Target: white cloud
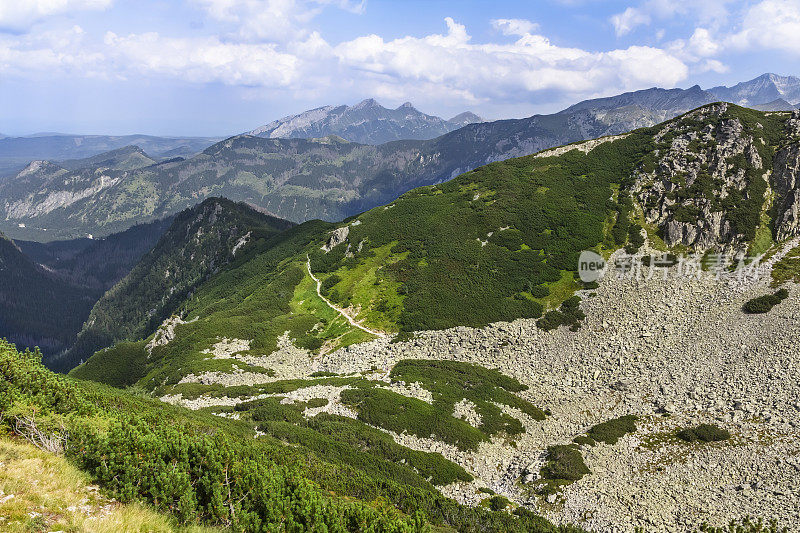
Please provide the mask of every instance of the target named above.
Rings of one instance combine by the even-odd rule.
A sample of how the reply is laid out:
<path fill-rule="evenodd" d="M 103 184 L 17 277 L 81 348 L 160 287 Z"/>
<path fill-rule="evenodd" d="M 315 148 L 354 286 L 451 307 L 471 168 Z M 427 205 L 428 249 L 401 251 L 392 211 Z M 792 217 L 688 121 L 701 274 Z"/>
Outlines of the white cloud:
<path fill-rule="evenodd" d="M 298 60 L 294 55 L 278 51 L 274 44 L 225 43 L 214 37 L 204 38 L 166 38 L 156 33 L 150 33 L 120 36 L 108 31 L 104 39 L 109 57 L 119 68 L 118 73 L 123 76 L 138 74 L 162 76 L 198 83 L 218 82 L 230 85 L 287 86 L 296 80 Z"/>
<path fill-rule="evenodd" d="M 515 43 L 507 44 L 472 44 L 464 26 L 448 18 L 446 34 L 421 37 L 405 37 L 388 41 L 374 34 L 340 44 L 334 50 L 342 65 L 348 72 L 362 72 L 375 90 L 388 90 L 387 86 L 411 82 L 424 85 L 436 85 L 438 94 L 473 101 L 487 101 L 495 99 L 525 99 L 533 97 L 537 92 L 558 91 L 570 96 L 633 89 L 656 85 L 671 87 L 686 78 L 689 69 L 683 62 L 666 51 L 656 48 L 639 46 L 599 53 L 553 45 L 545 36 L 523 32 Z"/>
<path fill-rule="evenodd" d="M 16 37 L 0 36 L 0 74 L 20 76 L 35 79 L 67 74 L 91 77 L 102 76 L 105 69 L 105 59 L 102 53 L 91 49 L 85 45 L 86 35 L 82 27 L 74 26 L 65 30 L 43 32 Z"/>
<path fill-rule="evenodd" d="M 298 12 L 289 10 L 297 31 L 267 41 L 239 35 L 238 31 L 225 37 L 177 37 L 155 32 L 123 35 L 111 32 L 93 38 L 75 30 L 62 35 L 20 36 L 0 40 L 0 74 L 22 76 L 44 73 L 128 79 L 169 79 L 198 84 L 215 83 L 253 88 L 250 92 L 270 95 L 279 90 L 297 99 L 339 101 L 372 96 L 391 102 L 410 100 L 433 106 L 509 106 L 556 101 L 560 103 L 654 86 L 672 87 L 686 79 L 690 68 L 723 69 L 711 56 L 713 41 L 710 33 L 699 31 L 686 42 L 662 48 L 638 45 L 604 52 L 554 45 L 531 20 L 503 19 L 492 21 L 493 27 L 505 35 L 499 42 L 474 42 L 465 26 L 448 17 L 445 32 L 387 40 L 379 35 L 365 35 L 331 46 L 320 33 L 301 23 Z M 214 17 L 239 16 L 230 14 L 252 0 L 199 0 L 216 10 Z M 362 4 L 320 1 L 303 3 L 304 8 L 318 9 L 326 4 L 355 9 Z M 284 6 L 297 9 L 299 0 L 283 0 Z M 279 0 L 264 0 L 263 5 L 277 8 Z M 702 67 L 691 62 L 706 61 Z M 316 16 L 310 11 L 303 11 L 310 17 Z"/>
<path fill-rule="evenodd" d="M 638 27 L 651 24 L 655 20 L 666 20 L 678 17 L 687 18 L 701 25 L 711 26 L 717 28 L 726 23 L 729 15 L 727 7 L 733 0 L 701 0 L 690 2 L 671 0 L 646 0 L 636 7 L 628 7 L 623 12 L 613 15 L 610 20 L 618 36 L 626 35 Z"/>
<path fill-rule="evenodd" d="M 632 31 L 636 26 L 649 24 L 651 19 L 648 13 L 638 8 L 629 7 L 623 12 L 612 16 L 611 21 L 614 26 L 616 34 L 620 36 L 624 35 Z"/>
<path fill-rule="evenodd" d="M 111 5 L 113 0 L 0 0 L 0 29 L 16 31 L 22 31 L 28 28 L 34 23 L 50 16 L 83 10 L 102 10 L 107 8 Z"/>
<path fill-rule="evenodd" d="M 355 13 L 362 13 L 366 4 L 366 0 L 357 1 L 351 0 L 192 0 L 198 5 L 214 20 L 230 25 L 238 38 L 250 41 L 260 41 L 285 42 L 306 37 L 310 32 L 306 25 L 327 6 L 332 6 Z"/>
<path fill-rule="evenodd" d="M 528 20 L 522 19 L 496 19 L 491 22 L 493 27 L 505 35 L 513 35 L 520 36 L 538 29 L 539 25 Z"/>
<path fill-rule="evenodd" d="M 734 49 L 773 49 L 782 50 L 796 54 L 800 54 L 800 0 L 763 0 L 749 8 L 744 14 L 740 30 L 726 38 L 726 45 Z"/>

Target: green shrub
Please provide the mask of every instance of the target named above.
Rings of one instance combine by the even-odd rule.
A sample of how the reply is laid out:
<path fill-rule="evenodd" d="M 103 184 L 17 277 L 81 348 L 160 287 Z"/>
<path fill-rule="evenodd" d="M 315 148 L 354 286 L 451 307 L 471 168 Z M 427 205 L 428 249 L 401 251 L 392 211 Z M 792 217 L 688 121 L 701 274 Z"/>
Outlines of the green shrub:
<path fill-rule="evenodd" d="M 694 442 L 698 441 L 707 442 L 713 442 L 727 440 L 732 436 L 728 430 L 711 424 L 707 424 L 703 423 L 693 428 L 688 428 L 681 430 L 677 433 L 678 437 L 688 442 Z"/>
<path fill-rule="evenodd" d="M 574 438 L 573 442 L 579 445 L 583 445 L 594 446 L 597 442 L 592 438 L 588 436 L 584 435 L 581 435 Z"/>
<path fill-rule="evenodd" d="M 320 289 L 322 293 L 327 294 L 329 293 L 333 286 L 337 284 L 341 281 L 341 277 L 336 274 L 332 274 L 324 279 L 321 283 Z"/>
<path fill-rule="evenodd" d="M 788 297 L 788 291 L 783 288 L 770 295 L 766 295 L 754 298 L 746 302 L 743 307 L 743 312 L 750 314 L 761 314 L 769 312 L 774 306 L 779 304 L 786 298 Z"/>
<path fill-rule="evenodd" d="M 616 444 L 618 440 L 626 434 L 631 433 L 636 431 L 636 423 L 637 417 L 633 415 L 626 415 L 621 417 L 609 420 L 594 426 L 587 431 L 587 436 L 595 441 L 602 442 L 609 444 Z"/>
<path fill-rule="evenodd" d="M 501 511 L 507 508 L 510 503 L 508 499 L 501 495 L 495 495 L 488 500 L 488 507 L 493 511 Z"/>
<path fill-rule="evenodd" d="M 584 461 L 580 452 L 574 445 L 554 445 L 547 448 L 547 458 L 546 462 L 541 469 L 541 475 L 544 479 L 551 480 L 577 481 L 590 472 Z"/>
<path fill-rule="evenodd" d="M 312 398 L 306 402 L 308 408 L 317 408 L 326 406 L 329 402 L 328 398 Z"/>

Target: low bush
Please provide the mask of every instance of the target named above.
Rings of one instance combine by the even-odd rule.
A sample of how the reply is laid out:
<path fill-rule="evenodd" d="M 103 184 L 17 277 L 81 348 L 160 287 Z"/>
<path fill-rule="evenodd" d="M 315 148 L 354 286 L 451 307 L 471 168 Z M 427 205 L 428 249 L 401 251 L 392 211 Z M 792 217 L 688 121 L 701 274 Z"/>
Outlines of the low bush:
<path fill-rule="evenodd" d="M 743 312 L 750 314 L 761 314 L 769 312 L 774 306 L 779 304 L 786 298 L 788 297 L 788 291 L 784 288 L 783 288 L 770 295 L 766 295 L 754 298 L 746 302 L 743 307 Z"/>
<path fill-rule="evenodd" d="M 594 426 L 587 431 L 587 436 L 595 441 L 602 442 L 609 444 L 616 444 L 618 440 L 626 434 L 631 433 L 636 431 L 636 423 L 637 417 L 633 415 L 626 415 L 621 417 L 609 420 Z"/>
<path fill-rule="evenodd" d="M 579 445 L 583 445 L 594 446 L 596 443 L 596 441 L 590 437 L 585 435 L 581 435 L 575 438 L 574 437 L 573 442 Z"/>
<path fill-rule="evenodd" d="M 541 469 L 541 475 L 544 479 L 551 480 L 577 481 L 590 472 L 584 461 L 580 452 L 575 445 L 554 445 L 547 448 L 547 460 Z"/>
<path fill-rule="evenodd" d="M 711 424 L 701 424 L 693 428 L 687 428 L 679 431 L 677 435 L 679 438 L 688 442 L 695 442 L 699 441 L 706 442 L 714 442 L 728 440 L 731 436 L 730 432 L 727 430 Z"/>
<path fill-rule="evenodd" d="M 496 495 L 488 499 L 488 507 L 493 511 L 501 511 L 507 508 L 510 503 L 506 497 L 500 495 Z"/>

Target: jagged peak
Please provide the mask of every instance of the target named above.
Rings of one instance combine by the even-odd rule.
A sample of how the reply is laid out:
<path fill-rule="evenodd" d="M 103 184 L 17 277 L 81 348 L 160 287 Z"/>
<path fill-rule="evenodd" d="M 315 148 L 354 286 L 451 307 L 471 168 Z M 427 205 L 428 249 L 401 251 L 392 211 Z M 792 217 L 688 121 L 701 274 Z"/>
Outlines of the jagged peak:
<path fill-rule="evenodd" d="M 365 109 L 377 107 L 382 107 L 376 100 L 372 98 L 367 99 L 363 100 L 351 108 L 354 109 Z"/>
<path fill-rule="evenodd" d="M 412 103 L 407 101 L 408 102 L 405 102 L 396 109 L 399 110 L 404 110 L 402 109 L 415 110 L 416 112 L 416 109 Z"/>

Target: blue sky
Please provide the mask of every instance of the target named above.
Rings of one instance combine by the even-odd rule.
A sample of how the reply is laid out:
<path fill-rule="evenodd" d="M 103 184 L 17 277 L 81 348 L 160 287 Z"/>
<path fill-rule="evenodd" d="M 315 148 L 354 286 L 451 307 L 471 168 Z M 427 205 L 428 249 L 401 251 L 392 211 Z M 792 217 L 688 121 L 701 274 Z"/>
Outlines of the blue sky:
<path fill-rule="evenodd" d="M 458 0 L 0 0 L 0 134 L 25 134 L 41 131 L 88 133 L 146 133 L 166 135 L 226 135 L 246 131 L 274 119 L 326 104 L 355 103 L 370 96 L 393 108 L 408 100 L 425 112 L 448 117 L 467 109 L 493 119 L 556 111 L 582 99 L 651 87 L 715 86 L 747 80 L 765 72 L 800 75 L 800 0 L 615 1 L 611 0 Z"/>

